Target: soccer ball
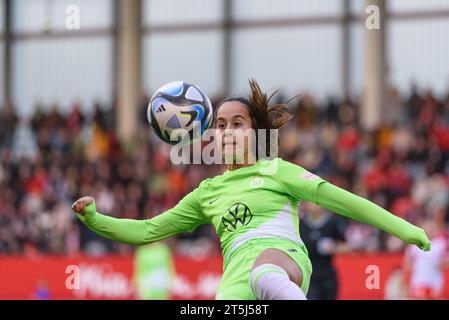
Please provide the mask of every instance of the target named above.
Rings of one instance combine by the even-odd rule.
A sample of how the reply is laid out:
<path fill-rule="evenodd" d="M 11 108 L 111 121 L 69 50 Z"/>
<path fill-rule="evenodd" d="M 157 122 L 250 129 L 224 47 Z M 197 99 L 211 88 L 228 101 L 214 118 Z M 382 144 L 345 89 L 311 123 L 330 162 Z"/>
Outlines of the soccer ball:
<path fill-rule="evenodd" d="M 187 141 L 191 143 L 200 137 L 211 124 L 213 111 L 211 102 L 204 92 L 203 92 L 195 85 L 187 83 L 183 81 L 174 81 L 166 84 L 157 90 L 150 100 L 147 110 L 147 117 L 150 124 L 154 129 L 159 138 L 168 143 L 173 145 L 183 141 Z M 176 129 L 184 129 L 175 132 Z M 175 135 L 171 138 L 172 133 Z"/>

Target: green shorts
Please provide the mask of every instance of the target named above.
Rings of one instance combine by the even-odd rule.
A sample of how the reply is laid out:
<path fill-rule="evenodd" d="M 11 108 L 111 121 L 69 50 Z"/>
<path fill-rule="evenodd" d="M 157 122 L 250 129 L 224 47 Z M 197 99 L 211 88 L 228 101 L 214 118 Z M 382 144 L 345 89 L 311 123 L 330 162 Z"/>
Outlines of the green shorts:
<path fill-rule="evenodd" d="M 305 294 L 307 294 L 312 272 L 312 267 L 306 247 L 295 243 L 286 239 L 268 238 L 259 238 L 248 240 L 231 255 L 229 261 L 225 261 L 224 271 L 219 288 L 215 298 L 218 300 L 257 300 L 251 288 L 250 281 L 250 273 L 257 257 L 266 249 L 272 248 L 281 250 L 290 256 L 295 261 L 302 272 L 303 278 L 301 288 Z"/>

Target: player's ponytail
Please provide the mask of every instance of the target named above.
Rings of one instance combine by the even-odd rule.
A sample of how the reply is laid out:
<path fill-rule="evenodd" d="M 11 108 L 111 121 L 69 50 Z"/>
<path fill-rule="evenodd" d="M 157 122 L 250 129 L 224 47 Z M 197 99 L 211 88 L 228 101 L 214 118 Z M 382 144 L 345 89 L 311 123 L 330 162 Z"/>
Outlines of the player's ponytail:
<path fill-rule="evenodd" d="M 284 103 L 273 105 L 275 106 L 270 107 L 270 103 L 271 99 L 275 96 L 278 90 L 274 91 L 270 96 L 263 92 L 262 91 L 258 83 L 253 79 L 249 80 L 250 90 L 249 100 L 252 105 L 248 106 L 254 110 L 250 110 L 252 114 L 256 119 L 259 123 L 259 128 L 270 129 L 277 129 L 281 127 L 289 121 L 293 116 L 289 113 L 287 111 L 288 104 Z"/>

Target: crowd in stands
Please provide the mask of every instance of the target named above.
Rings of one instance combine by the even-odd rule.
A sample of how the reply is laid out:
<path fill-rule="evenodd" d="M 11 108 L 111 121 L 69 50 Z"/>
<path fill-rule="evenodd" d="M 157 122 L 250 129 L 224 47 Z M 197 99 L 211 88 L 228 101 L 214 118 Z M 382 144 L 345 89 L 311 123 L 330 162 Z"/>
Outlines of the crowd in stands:
<path fill-rule="evenodd" d="M 96 198 L 98 212 L 121 218 L 148 219 L 172 207 L 205 178 L 219 174 L 224 168 L 220 166 L 192 165 L 174 166 L 169 160 L 170 146 L 160 141 L 146 123 L 146 100 L 142 105 L 142 119 L 136 138 L 123 146 L 116 135 L 115 106 L 95 105 L 90 113 L 83 113 L 80 105 L 74 103 L 69 113 L 62 113 L 58 107 L 38 106 L 30 118 L 16 116 L 13 105 L 4 105 L 0 110 L 0 254 L 36 255 L 45 254 L 69 255 L 82 253 L 100 255 L 113 252 L 130 253 L 134 248 L 101 238 L 83 226 L 71 211 L 71 204 L 80 196 L 91 195 Z M 358 101 L 330 99 L 324 103 L 317 103 L 312 96 L 305 94 L 290 104 L 290 111 L 295 117 L 281 130 L 283 158 L 300 165 L 339 186 L 371 200 L 393 213 L 415 224 L 431 219 L 447 229 L 449 218 L 449 96 L 438 98 L 431 93 L 412 88 L 410 95 L 402 96 L 394 89 L 390 89 L 382 114 L 381 126 L 371 131 L 363 130 L 360 124 L 360 107 Z M 370 226 L 349 220 L 345 238 L 354 251 L 402 251 L 405 243 Z M 203 254 L 219 254 L 220 246 L 212 226 L 201 226 L 191 234 L 181 234 L 171 241 L 177 253 L 197 256 Z"/>

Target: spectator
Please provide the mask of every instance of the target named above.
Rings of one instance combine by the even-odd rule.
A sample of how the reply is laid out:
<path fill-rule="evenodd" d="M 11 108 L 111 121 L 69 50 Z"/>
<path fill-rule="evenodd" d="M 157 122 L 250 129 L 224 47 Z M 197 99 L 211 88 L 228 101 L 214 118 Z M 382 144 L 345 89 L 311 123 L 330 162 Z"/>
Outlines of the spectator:
<path fill-rule="evenodd" d="M 169 161 L 169 146 L 159 140 L 147 126 L 139 126 L 138 136 L 130 147 L 121 145 L 114 132 L 115 103 L 109 108 L 95 103 L 92 116 L 83 113 L 80 105 L 76 102 L 66 116 L 61 114 L 56 106 L 38 105 L 30 120 L 18 118 L 11 104 L 6 104 L 0 111 L 0 253 L 24 253 L 35 254 L 41 252 L 75 254 L 79 250 L 99 255 L 111 251 L 129 252 L 131 247 L 118 245 L 93 234 L 71 217 L 67 210 L 74 199 L 86 194 L 96 194 L 99 206 L 112 215 L 123 217 L 151 218 L 169 208 L 207 176 L 215 175 L 222 169 L 218 166 L 193 165 L 176 167 Z M 416 222 L 424 217 L 449 223 L 449 96 L 440 101 L 431 92 L 421 93 L 415 85 L 409 97 L 401 98 L 398 92 L 392 88 L 387 105 L 394 110 L 374 133 L 365 131 L 358 126 L 358 104 L 348 100 L 340 102 L 333 98 L 323 105 L 319 105 L 310 94 L 303 94 L 292 110 L 295 116 L 281 134 L 284 157 L 349 190 L 369 198 L 397 215 Z M 347 240 L 353 249 L 362 251 L 389 250 L 402 250 L 403 246 L 368 226 L 351 221 L 346 231 Z M 202 246 L 197 251 L 188 249 L 188 245 L 174 246 L 193 253 L 204 248 L 216 248 L 216 237 L 210 228 L 200 228 L 191 235 L 180 235 L 177 239 Z M 144 96 L 140 107 L 145 110 L 148 97 Z M 213 101 L 219 101 L 221 97 L 214 97 Z"/>

